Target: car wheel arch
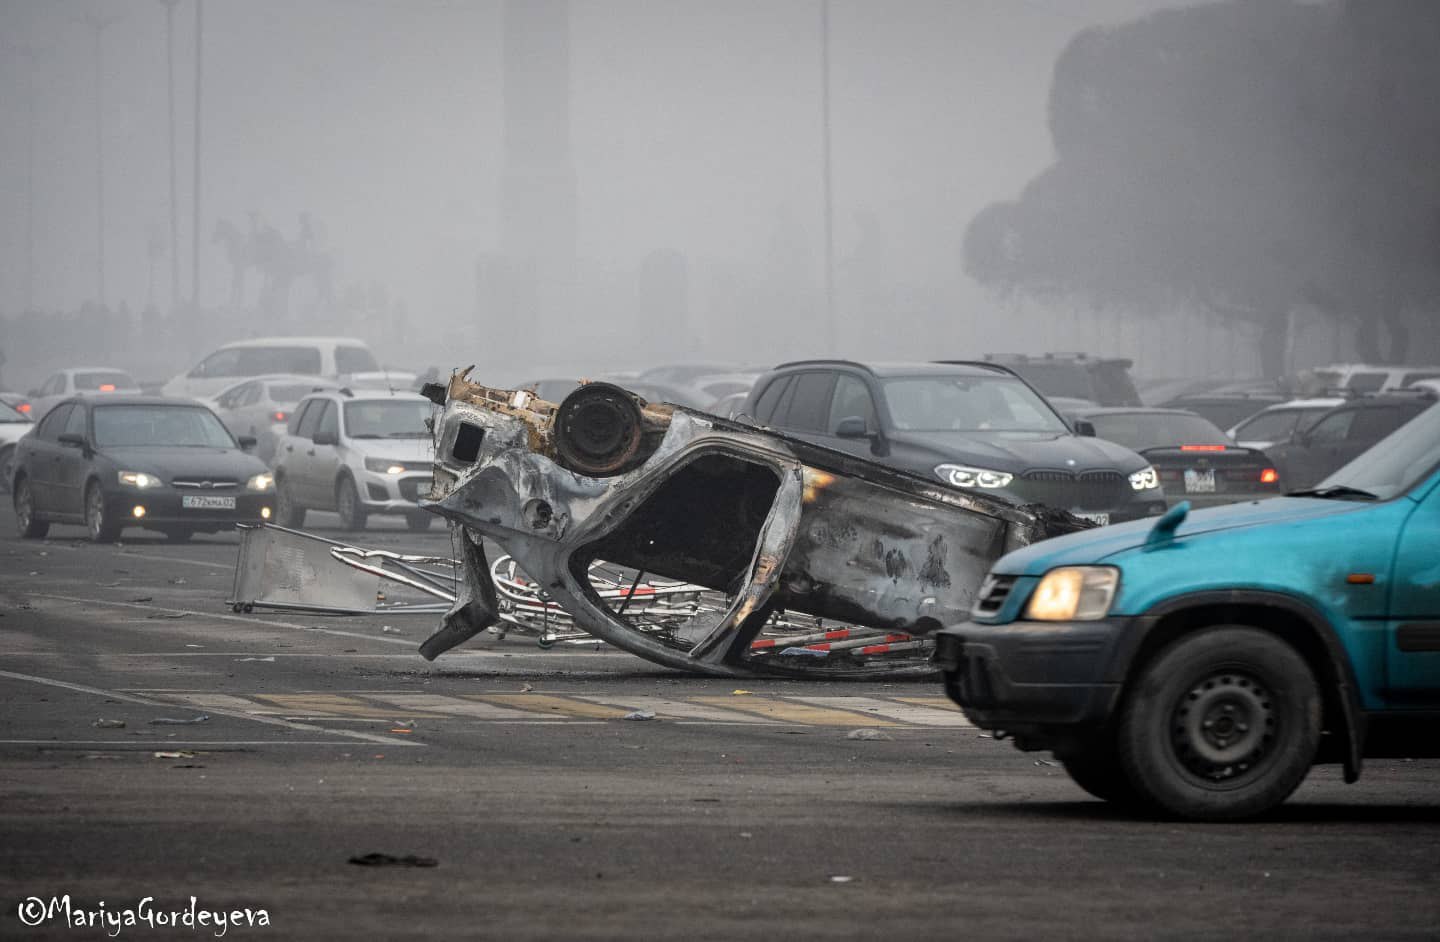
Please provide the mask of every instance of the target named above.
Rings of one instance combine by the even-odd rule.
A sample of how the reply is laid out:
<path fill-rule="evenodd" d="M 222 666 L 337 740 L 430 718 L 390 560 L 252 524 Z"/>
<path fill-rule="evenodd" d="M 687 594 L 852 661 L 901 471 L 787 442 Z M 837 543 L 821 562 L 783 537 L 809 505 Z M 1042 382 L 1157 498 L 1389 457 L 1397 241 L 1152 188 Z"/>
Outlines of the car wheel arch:
<path fill-rule="evenodd" d="M 1219 624 L 1243 624 L 1271 633 L 1295 648 L 1309 665 L 1321 687 L 1324 725 L 1340 742 L 1321 750 L 1326 762 L 1338 759 L 1343 764 L 1345 782 L 1354 783 L 1362 771 L 1367 716 L 1358 699 L 1358 688 L 1350 660 L 1329 620 L 1314 606 L 1300 597 L 1262 590 L 1224 590 L 1186 594 L 1161 601 L 1144 613 L 1149 627 L 1137 637 L 1123 664 L 1122 690 L 1127 692 L 1146 665 L 1177 639 L 1209 626 Z"/>

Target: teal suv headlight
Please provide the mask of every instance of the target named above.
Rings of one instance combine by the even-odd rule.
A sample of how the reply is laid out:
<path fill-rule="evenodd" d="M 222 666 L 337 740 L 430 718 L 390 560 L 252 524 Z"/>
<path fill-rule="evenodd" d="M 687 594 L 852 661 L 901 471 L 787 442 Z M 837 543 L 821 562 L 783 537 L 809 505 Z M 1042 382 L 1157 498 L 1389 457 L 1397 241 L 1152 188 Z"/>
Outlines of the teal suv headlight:
<path fill-rule="evenodd" d="M 1115 567 L 1099 566 L 1074 566 L 1053 569 L 1046 573 L 1031 594 L 1023 618 L 1040 621 L 1076 621 L 1099 620 L 1107 615 L 1119 584 L 1120 572 Z"/>

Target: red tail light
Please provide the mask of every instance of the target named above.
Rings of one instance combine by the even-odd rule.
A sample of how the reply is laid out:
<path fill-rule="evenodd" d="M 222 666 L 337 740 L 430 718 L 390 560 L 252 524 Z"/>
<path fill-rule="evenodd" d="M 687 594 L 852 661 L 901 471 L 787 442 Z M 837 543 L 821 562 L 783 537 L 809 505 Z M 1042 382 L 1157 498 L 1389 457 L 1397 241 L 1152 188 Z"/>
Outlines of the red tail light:
<path fill-rule="evenodd" d="M 287 413 L 278 410 L 273 413 L 273 419 L 277 422 L 284 422 L 287 418 Z"/>
<path fill-rule="evenodd" d="M 97 388 L 101 392 L 112 392 L 116 391 L 116 386 L 111 383 L 104 383 Z"/>
<path fill-rule="evenodd" d="M 20 412 L 24 414 L 30 414 L 32 407 L 29 402 L 23 402 L 14 407 Z"/>
<path fill-rule="evenodd" d="M 1278 473 L 1276 469 L 1272 468 L 1267 468 L 1261 471 L 1260 480 L 1261 484 L 1272 484 L 1278 482 Z"/>
<path fill-rule="evenodd" d="M 1179 447 L 1182 452 L 1221 452 L 1225 451 L 1227 446 L 1221 444 L 1211 445 L 1207 444 L 1205 445 L 1183 445 Z"/>

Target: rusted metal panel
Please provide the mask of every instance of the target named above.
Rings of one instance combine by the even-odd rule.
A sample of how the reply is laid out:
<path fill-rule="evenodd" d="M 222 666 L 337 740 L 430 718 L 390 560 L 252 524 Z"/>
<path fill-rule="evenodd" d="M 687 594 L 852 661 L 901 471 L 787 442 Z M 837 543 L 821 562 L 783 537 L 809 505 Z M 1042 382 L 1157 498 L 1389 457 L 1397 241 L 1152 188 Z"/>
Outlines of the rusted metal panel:
<path fill-rule="evenodd" d="M 431 659 L 496 622 L 496 594 L 480 538 L 497 542 L 584 630 L 617 646 L 667 666 L 723 675 L 755 673 L 865 675 L 925 669 L 925 645 L 897 645 L 882 658 L 862 659 L 866 645 L 824 646 L 756 642 L 780 612 L 806 615 L 805 628 L 821 631 L 837 621 L 883 641 L 891 631 L 921 638 L 942 625 L 962 620 L 990 563 L 1010 549 L 1086 525 L 1069 515 L 961 491 L 774 432 L 674 406 L 651 404 L 611 384 L 584 384 L 557 406 L 526 392 L 485 387 L 460 374 L 429 394 L 446 408 L 437 420 L 434 489 L 426 506 L 464 527 L 466 588 L 421 652 Z M 642 628 L 602 600 L 586 575 L 595 560 L 707 588 L 723 603 L 680 624 Z"/>

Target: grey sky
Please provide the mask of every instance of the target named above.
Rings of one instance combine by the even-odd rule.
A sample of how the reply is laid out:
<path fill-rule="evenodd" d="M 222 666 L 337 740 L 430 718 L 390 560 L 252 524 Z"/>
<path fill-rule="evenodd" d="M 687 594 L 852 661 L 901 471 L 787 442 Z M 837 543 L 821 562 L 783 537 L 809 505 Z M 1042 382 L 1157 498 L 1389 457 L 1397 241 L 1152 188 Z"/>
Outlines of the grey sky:
<path fill-rule="evenodd" d="M 337 284 L 382 283 L 414 313 L 468 314 L 474 307 L 474 259 L 497 248 L 502 90 L 499 50 L 501 4 L 455 0 L 206 0 L 204 300 L 222 302 L 229 271 L 210 236 L 217 218 L 243 225 L 252 210 L 293 239 L 302 210 L 314 214 L 337 261 Z M 577 183 L 578 253 L 588 273 L 634 268 L 653 249 L 674 249 L 693 261 L 762 266 L 777 231 L 789 231 L 818 267 L 821 231 L 818 3 L 775 0 L 575 0 L 571 19 L 573 148 Z M 1172 3 L 1155 0 L 833 0 L 831 18 L 837 251 L 843 258 L 861 237 L 859 218 L 869 212 L 885 239 L 892 279 L 963 305 L 983 305 L 985 296 L 960 272 L 959 245 L 966 221 L 986 203 L 1012 194 L 1051 159 L 1045 105 L 1053 62 L 1066 41 L 1087 24 L 1117 22 Z M 115 21 L 103 34 L 107 281 L 110 304 L 145 305 L 150 242 L 168 254 L 164 15 L 158 0 L 2 0 L 0 12 L 0 311 L 17 312 L 25 301 L 27 148 L 34 145 L 34 301 L 42 308 L 73 307 L 95 296 L 94 35 L 85 17 L 96 8 Z M 177 12 L 183 279 L 188 287 L 192 1 L 182 0 Z M 168 308 L 168 255 L 160 258 L 156 301 Z M 35 93 L 33 140 L 26 111 L 29 82 Z"/>

